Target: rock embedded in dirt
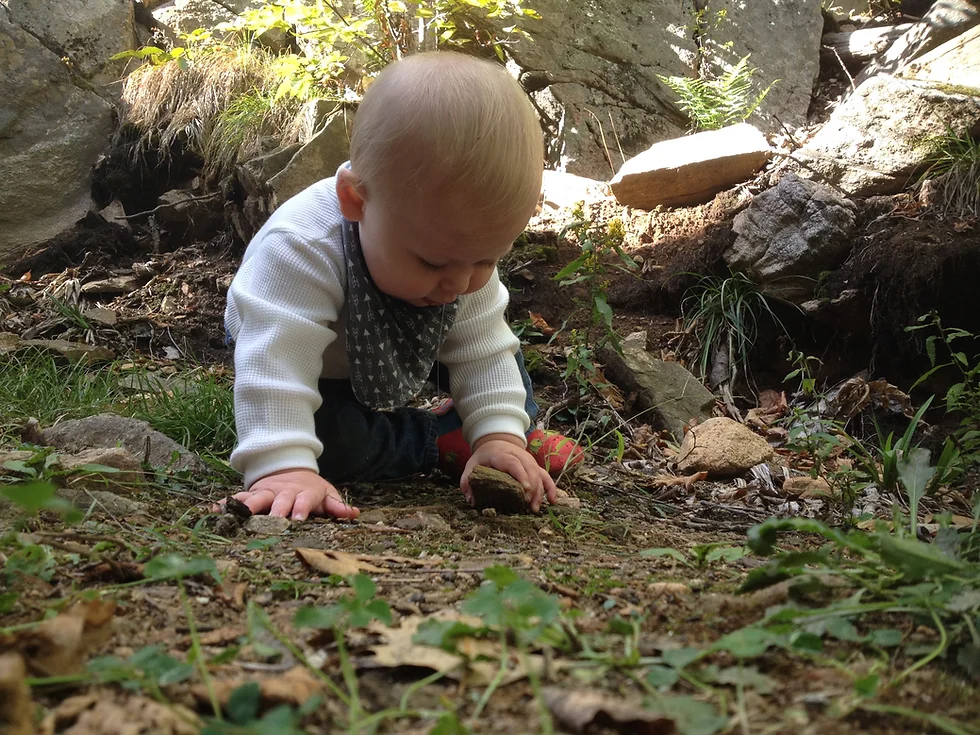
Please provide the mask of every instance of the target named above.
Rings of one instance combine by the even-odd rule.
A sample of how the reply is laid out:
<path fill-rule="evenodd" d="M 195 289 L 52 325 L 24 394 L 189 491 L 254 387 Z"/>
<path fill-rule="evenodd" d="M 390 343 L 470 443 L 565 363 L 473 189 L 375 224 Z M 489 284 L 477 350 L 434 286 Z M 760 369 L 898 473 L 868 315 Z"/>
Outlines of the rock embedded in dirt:
<path fill-rule="evenodd" d="M 397 528 L 414 531 L 419 530 L 429 530 L 439 532 L 450 532 L 452 529 L 448 522 L 438 514 L 418 512 L 409 516 L 397 519 L 392 525 Z"/>
<path fill-rule="evenodd" d="M 145 422 L 112 414 L 101 414 L 87 418 L 65 421 L 43 431 L 41 437 L 44 444 L 70 452 L 76 452 L 95 447 L 123 447 L 143 461 L 148 446 L 148 462 L 151 466 L 204 472 L 208 469 L 202 460 L 181 445 L 153 429 Z"/>
<path fill-rule="evenodd" d="M 373 509 L 362 512 L 357 519 L 360 524 L 369 524 L 371 525 L 380 523 L 383 524 L 387 523 L 387 514 L 382 509 Z"/>
<path fill-rule="evenodd" d="M 96 447 L 73 454 L 63 454 L 58 457 L 62 469 L 70 474 L 68 482 L 70 487 L 104 491 L 124 495 L 131 494 L 139 488 L 144 479 L 140 460 L 126 449 L 115 447 L 108 448 Z M 110 468 L 116 472 L 85 469 L 85 465 L 98 465 Z"/>
<path fill-rule="evenodd" d="M 72 487 L 58 489 L 58 495 L 79 507 L 88 509 L 91 505 L 96 512 L 118 519 L 129 519 L 139 515 L 148 515 L 150 508 L 146 503 L 134 500 L 106 490 L 94 490 Z"/>
<path fill-rule="evenodd" d="M 772 458 L 774 451 L 767 441 L 740 423 L 725 417 L 714 417 L 690 429 L 683 439 L 678 456 L 677 469 L 681 472 L 692 472 L 707 471 L 710 476 L 721 477 L 737 475 Z"/>
<path fill-rule="evenodd" d="M 735 271 L 745 272 L 767 294 L 799 304 L 810 298 L 821 273 L 838 268 L 848 256 L 856 220 L 855 204 L 826 187 L 791 174 L 784 175 L 775 187 L 756 196 L 745 210 L 736 215 L 732 227 L 738 238 L 724 254 L 725 261 Z"/>
<path fill-rule="evenodd" d="M 477 466 L 472 471 L 469 480 L 475 506 L 477 510 L 492 509 L 501 514 L 526 514 L 529 509 L 523 485 L 506 473 L 485 466 Z"/>
<path fill-rule="evenodd" d="M 258 535 L 266 535 L 270 536 L 284 534 L 290 527 L 291 523 L 289 519 L 284 517 L 264 515 L 254 515 L 245 522 L 243 527 L 247 532 Z"/>
<path fill-rule="evenodd" d="M 692 374 L 681 364 L 658 359 L 646 350 L 646 332 L 637 332 L 628 336 L 622 343 L 622 354 L 609 350 L 604 350 L 601 357 L 605 365 L 606 375 L 618 385 L 637 394 L 636 409 L 652 414 L 660 425 L 669 430 L 677 440 L 683 437 L 684 427 L 693 420 L 701 422 L 711 419 L 716 397 Z"/>

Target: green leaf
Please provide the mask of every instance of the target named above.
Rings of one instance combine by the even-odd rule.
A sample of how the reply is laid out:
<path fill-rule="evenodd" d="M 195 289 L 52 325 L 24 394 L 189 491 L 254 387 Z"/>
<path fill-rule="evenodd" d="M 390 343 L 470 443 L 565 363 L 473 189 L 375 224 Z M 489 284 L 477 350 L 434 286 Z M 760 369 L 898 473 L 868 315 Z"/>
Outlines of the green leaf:
<path fill-rule="evenodd" d="M 795 650 L 811 653 L 819 653 L 823 651 L 823 641 L 821 637 L 815 633 L 804 631 L 797 631 L 790 636 L 790 646 Z"/>
<path fill-rule="evenodd" d="M 336 604 L 328 607 L 312 606 L 306 606 L 297 611 L 292 624 L 298 628 L 304 628 L 331 629 L 337 626 L 344 614 L 344 610 Z"/>
<path fill-rule="evenodd" d="M 429 731 L 429 735 L 470 735 L 470 730 L 461 723 L 456 714 L 452 712 L 446 712 L 441 715 L 433 729 Z"/>
<path fill-rule="evenodd" d="M 611 328 L 612 326 L 613 313 L 607 302 L 606 295 L 603 293 L 595 293 L 593 296 L 594 305 L 596 310 L 602 318 L 607 327 Z"/>
<path fill-rule="evenodd" d="M 876 629 L 871 631 L 867 638 L 868 642 L 874 645 L 884 648 L 894 647 L 900 645 L 903 637 L 900 631 L 893 629 Z"/>
<path fill-rule="evenodd" d="M 757 668 L 750 666 L 732 666 L 717 672 L 715 679 L 717 683 L 735 686 L 740 685 L 753 690 L 760 694 L 770 694 L 776 689 L 776 680 L 762 673 Z"/>
<path fill-rule="evenodd" d="M 663 650 L 660 657 L 670 666 L 676 669 L 682 669 L 702 657 L 703 653 L 700 649 L 689 647 L 684 648 Z"/>
<path fill-rule="evenodd" d="M 8 592 L 0 594 L 0 614 L 6 614 L 12 611 L 19 597 L 19 593 L 15 592 Z"/>
<path fill-rule="evenodd" d="M 0 486 L 0 493 L 27 512 L 33 513 L 42 508 L 46 507 L 55 494 L 56 488 L 53 484 L 45 482 L 33 482 L 25 484 Z"/>
<path fill-rule="evenodd" d="M 679 680 L 680 674 L 678 668 L 671 668 L 660 666 L 651 666 L 647 673 L 646 679 L 649 684 L 655 688 L 660 689 L 669 689 Z"/>
<path fill-rule="evenodd" d="M 945 608 L 950 611 L 963 613 L 967 612 L 980 610 L 980 589 L 968 589 L 962 591 L 955 595 L 946 602 Z"/>
<path fill-rule="evenodd" d="M 220 580 L 214 560 L 208 557 L 194 557 L 188 560 L 177 554 L 172 553 L 158 556 L 146 563 L 143 572 L 146 579 L 153 580 L 180 579 L 206 573 L 210 573 L 216 580 Z"/>
<path fill-rule="evenodd" d="M 487 567 L 484 571 L 484 578 L 489 581 L 494 583 L 498 588 L 504 588 L 522 579 L 514 570 L 509 567 L 501 565 Z"/>
<path fill-rule="evenodd" d="M 783 642 L 781 637 L 765 629 L 749 626 L 724 636 L 712 645 L 711 650 L 717 651 L 721 650 L 726 651 L 739 658 L 753 658 L 763 654 L 770 646 Z"/>
<path fill-rule="evenodd" d="M 828 634 L 840 640 L 852 642 L 857 642 L 864 639 L 858 632 L 855 626 L 845 618 L 839 617 L 828 619 L 825 628 Z"/>
<path fill-rule="evenodd" d="M 95 463 L 84 463 L 86 464 L 79 465 L 75 468 L 84 472 L 102 474 L 111 474 L 120 472 L 121 470 L 113 467 Z"/>
<path fill-rule="evenodd" d="M 709 551 L 705 558 L 708 563 L 720 560 L 728 562 L 734 561 L 745 557 L 745 549 L 742 547 L 724 546 L 714 548 Z"/>
<path fill-rule="evenodd" d="M 273 538 L 258 539 L 254 539 L 248 542 L 246 546 L 246 550 L 264 550 L 276 546 L 282 542 L 282 537 L 271 537 Z"/>
<path fill-rule="evenodd" d="M 347 580 L 354 593 L 356 599 L 362 602 L 366 602 L 374 597 L 377 591 L 377 586 L 371 578 L 364 574 L 360 573 L 352 576 Z"/>
<path fill-rule="evenodd" d="M 948 557 L 932 546 L 910 538 L 900 538 L 890 535 L 883 535 L 880 539 L 880 548 L 882 560 L 903 572 L 912 579 L 933 578 L 962 571 L 965 567 L 962 563 Z"/>
<path fill-rule="evenodd" d="M 880 679 L 878 675 L 874 674 L 870 674 L 857 680 L 854 683 L 855 692 L 861 696 L 869 698 L 874 697 L 877 693 Z"/>
<path fill-rule="evenodd" d="M 588 253 L 584 253 L 560 270 L 556 275 L 552 277 L 552 280 L 561 280 L 577 272 L 585 263 L 588 257 Z"/>
<path fill-rule="evenodd" d="M 671 696 L 646 701 L 646 709 L 659 713 L 673 720 L 679 735 L 713 735 L 723 729 L 727 724 L 728 718 L 720 715 L 712 704 L 694 699 L 690 697 Z"/>
<path fill-rule="evenodd" d="M 242 725 L 250 724 L 258 715 L 261 699 L 260 688 L 258 682 L 248 682 L 234 689 L 230 696 L 226 708 L 226 714 L 232 722 Z"/>
<path fill-rule="evenodd" d="M 652 548 L 640 551 L 640 556 L 658 558 L 668 556 L 684 564 L 689 564 L 687 556 L 677 549 L 671 548 Z"/>
<path fill-rule="evenodd" d="M 448 621 L 429 619 L 419 625 L 418 629 L 412 640 L 417 644 L 442 648 L 451 652 L 456 652 L 456 641 L 462 637 L 482 634 L 487 629 L 483 628 L 475 628 L 459 621 Z"/>

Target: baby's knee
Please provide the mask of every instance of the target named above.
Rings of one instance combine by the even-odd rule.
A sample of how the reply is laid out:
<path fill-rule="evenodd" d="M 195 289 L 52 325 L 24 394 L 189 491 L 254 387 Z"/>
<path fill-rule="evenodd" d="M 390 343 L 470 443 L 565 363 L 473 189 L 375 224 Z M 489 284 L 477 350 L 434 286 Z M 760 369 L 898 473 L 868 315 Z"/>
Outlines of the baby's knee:
<path fill-rule="evenodd" d="M 321 475 L 333 482 L 340 482 L 356 480 L 364 476 L 372 460 L 370 420 L 360 406 L 349 404 L 340 407 L 326 415 L 317 417 L 316 434 L 324 446 L 318 462 Z"/>

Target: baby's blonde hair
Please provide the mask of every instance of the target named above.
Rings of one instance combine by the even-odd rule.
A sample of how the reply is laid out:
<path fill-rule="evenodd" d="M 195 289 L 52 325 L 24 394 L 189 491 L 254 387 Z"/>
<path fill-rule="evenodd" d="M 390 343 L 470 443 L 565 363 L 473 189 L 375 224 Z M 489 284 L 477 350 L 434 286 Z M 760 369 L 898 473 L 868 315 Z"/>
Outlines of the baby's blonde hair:
<path fill-rule="evenodd" d="M 380 197 L 382 201 L 443 201 L 489 223 L 513 219 L 520 212 L 530 216 L 539 197 L 544 156 L 541 130 L 535 111 L 518 83 L 500 65 L 450 51 L 411 55 L 386 68 L 368 88 L 355 116 L 350 152 L 351 167 L 367 198 Z"/>

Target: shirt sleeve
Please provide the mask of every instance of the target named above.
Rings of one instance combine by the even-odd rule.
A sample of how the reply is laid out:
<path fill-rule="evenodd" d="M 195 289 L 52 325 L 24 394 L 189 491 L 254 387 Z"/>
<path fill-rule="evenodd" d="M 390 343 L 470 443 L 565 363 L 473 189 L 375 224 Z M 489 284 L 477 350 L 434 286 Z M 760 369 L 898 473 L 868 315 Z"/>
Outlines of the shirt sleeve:
<path fill-rule="evenodd" d="M 294 230 L 282 228 L 266 231 L 261 241 L 251 244 L 249 257 L 244 261 L 229 290 L 230 311 L 236 312 L 234 397 L 238 444 L 231 457 L 231 465 L 243 473 L 245 489 L 257 480 L 278 470 L 303 468 L 317 471 L 317 459 L 323 448 L 315 433 L 314 414 L 321 402 L 318 384 L 325 349 L 338 337 L 332 327 L 343 304 L 345 271 L 342 256 L 326 242 L 307 239 Z"/>
<path fill-rule="evenodd" d="M 509 298 L 507 290 L 500 282 L 496 268 L 486 286 L 476 292 L 462 297 L 454 324 L 441 349 L 439 359 L 450 371 L 450 389 L 456 409 L 462 418 L 464 438 L 471 444 L 481 437 L 493 433 L 508 433 L 524 440 L 530 421 L 525 409 L 526 394 L 515 357 L 521 343 L 506 324 L 505 313 Z"/>

